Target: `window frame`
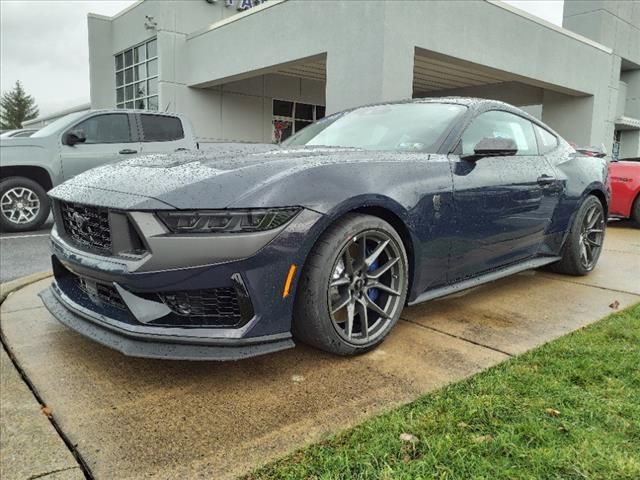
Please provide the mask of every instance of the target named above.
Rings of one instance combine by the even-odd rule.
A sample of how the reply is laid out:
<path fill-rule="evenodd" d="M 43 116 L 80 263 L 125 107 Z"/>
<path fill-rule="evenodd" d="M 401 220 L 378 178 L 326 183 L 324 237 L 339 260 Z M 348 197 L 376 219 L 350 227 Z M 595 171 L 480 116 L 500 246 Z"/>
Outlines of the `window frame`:
<path fill-rule="evenodd" d="M 117 109 L 141 110 L 159 111 L 159 73 L 160 62 L 158 52 L 158 40 L 156 35 L 121 51 L 113 55 L 114 67 L 115 92 L 114 103 Z M 125 72 L 131 68 L 134 73 L 139 66 L 144 66 L 145 76 L 135 80 L 135 74 L 131 82 L 127 82 Z M 145 56 L 144 60 L 135 61 L 135 51 L 144 45 Z M 146 90 L 144 95 L 138 97 L 136 93 L 136 86 L 144 81 Z M 148 70 L 148 64 L 154 60 L 157 66 L 155 75 L 149 75 Z M 148 45 L 154 41 L 156 42 L 155 51 L 155 56 L 151 57 L 148 56 Z M 152 94 L 149 93 L 149 81 L 156 80 L 156 92 Z M 131 100 L 127 100 L 126 91 L 129 86 L 133 89 L 133 96 Z M 128 66 L 126 65 L 125 58 L 128 52 L 131 52 L 132 64 Z M 155 99 L 157 107 L 155 110 L 149 109 L 150 99 Z M 144 100 L 144 108 L 137 108 L 136 101 Z M 123 101 L 118 101 L 118 91 L 122 89 Z M 118 86 L 118 74 L 122 73 L 122 84 Z M 118 68 L 118 57 L 122 56 L 122 63 L 121 68 Z"/>
<path fill-rule="evenodd" d="M 93 118 L 101 116 L 112 115 L 125 115 L 128 120 L 130 141 L 128 142 L 110 142 L 90 143 L 82 142 L 73 146 L 86 145 L 105 145 L 122 144 L 139 143 L 139 137 L 136 122 L 134 115 L 125 111 L 119 112 L 113 111 L 111 112 L 97 112 L 81 119 L 72 126 L 63 131 L 61 135 L 60 142 L 64 145 L 64 140 L 68 133 L 78 128 L 83 123 Z"/>
<path fill-rule="evenodd" d="M 481 111 L 472 117 L 463 128 L 459 136 L 459 138 L 455 148 L 453 149 L 452 153 L 460 156 L 464 155 L 462 144 L 462 140 L 464 135 L 468 129 L 474 122 L 476 119 L 485 114 L 493 112 L 498 112 L 512 115 L 521 119 L 531 124 L 534 136 L 536 152 L 535 154 L 530 153 L 522 154 L 509 155 L 509 157 L 521 157 L 542 156 L 539 148 L 537 131 L 534 127 L 537 123 L 516 112 L 499 108 L 489 108 L 489 109 Z"/>
<path fill-rule="evenodd" d="M 289 100 L 281 98 L 272 98 L 271 106 L 272 106 L 271 110 L 272 126 L 274 121 L 286 121 L 290 123 L 291 127 L 291 132 L 290 136 L 294 135 L 305 127 L 314 123 L 321 119 L 326 117 L 326 105 L 317 104 L 294 100 Z M 274 115 L 274 105 L 275 101 L 292 103 L 292 112 L 290 117 L 281 115 Z M 310 105 L 312 108 L 313 118 L 310 122 L 308 119 L 297 118 L 296 116 L 297 104 Z M 321 107 L 325 109 L 325 116 L 318 118 L 318 107 Z M 307 125 L 299 130 L 296 130 L 296 122 L 305 122 Z M 272 130 L 272 141 L 276 141 L 273 137 L 274 132 Z M 280 141 L 287 140 L 284 139 Z"/>
<path fill-rule="evenodd" d="M 538 155 L 543 156 L 547 155 L 553 152 L 560 147 L 561 143 L 559 137 L 548 129 L 541 125 L 536 122 L 532 122 L 535 128 L 534 129 L 536 140 L 538 143 Z M 555 139 L 556 143 L 555 147 L 543 153 L 542 150 L 542 138 L 538 129 L 545 131 Z"/>
<path fill-rule="evenodd" d="M 145 113 L 141 112 L 135 114 L 138 122 L 139 138 L 140 143 L 153 143 L 157 142 L 161 143 L 181 141 L 185 139 L 185 130 L 183 122 L 181 118 L 175 115 L 165 114 L 158 112 L 153 112 Z M 142 121 L 142 116 L 144 115 L 158 117 L 162 117 L 175 119 L 179 122 L 182 133 L 182 137 L 174 139 L 168 140 L 150 140 L 146 139 L 146 137 Z"/>

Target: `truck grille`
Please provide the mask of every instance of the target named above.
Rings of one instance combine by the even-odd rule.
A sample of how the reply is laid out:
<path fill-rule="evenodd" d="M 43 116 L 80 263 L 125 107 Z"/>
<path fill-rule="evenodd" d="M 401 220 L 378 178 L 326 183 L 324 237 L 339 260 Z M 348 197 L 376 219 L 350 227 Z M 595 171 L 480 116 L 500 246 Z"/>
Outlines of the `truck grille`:
<path fill-rule="evenodd" d="M 65 202 L 60 202 L 59 206 L 61 219 L 65 232 L 73 242 L 82 247 L 110 254 L 112 249 L 111 233 L 109 222 L 109 214 L 108 209 L 104 208 Z"/>

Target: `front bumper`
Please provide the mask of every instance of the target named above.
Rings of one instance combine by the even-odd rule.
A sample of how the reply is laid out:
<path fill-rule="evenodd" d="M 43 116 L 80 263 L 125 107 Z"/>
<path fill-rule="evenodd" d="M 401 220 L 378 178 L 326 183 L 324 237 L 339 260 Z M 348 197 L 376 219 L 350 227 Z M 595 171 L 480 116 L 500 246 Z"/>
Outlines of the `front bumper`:
<path fill-rule="evenodd" d="M 105 321 L 104 317 L 74 302 L 60 290 L 55 282 L 47 289 L 38 294 L 49 312 L 63 324 L 82 335 L 128 356 L 176 360 L 239 360 L 295 347 L 290 334 L 284 334 L 242 339 L 219 339 L 202 337 L 198 339 L 146 333 L 137 333 L 117 327 Z"/>
<path fill-rule="evenodd" d="M 79 249 L 54 232 L 52 238 L 54 281 L 51 287 L 40 295 L 47 309 L 62 323 L 83 335 L 130 356 L 192 360 L 237 360 L 293 347 L 291 325 L 295 286 L 294 280 L 290 295 L 283 296 L 282 288 L 291 264 L 302 265 L 312 245 L 321 215 L 305 209 L 274 239 L 253 256 L 244 259 L 176 269 L 148 271 L 133 270 L 128 262 L 122 262 L 117 258 L 102 257 Z M 183 292 L 229 290 L 238 285 L 242 320 L 236 324 L 209 323 L 175 324 L 164 320 L 176 317 L 175 312 L 165 317 L 159 314 L 144 315 L 158 306 L 168 311 L 166 302 L 159 301 L 160 296 L 167 292 Z M 120 305 L 109 304 L 95 292 L 96 285 L 118 292 Z M 247 298 L 251 309 L 242 309 L 242 296 Z"/>

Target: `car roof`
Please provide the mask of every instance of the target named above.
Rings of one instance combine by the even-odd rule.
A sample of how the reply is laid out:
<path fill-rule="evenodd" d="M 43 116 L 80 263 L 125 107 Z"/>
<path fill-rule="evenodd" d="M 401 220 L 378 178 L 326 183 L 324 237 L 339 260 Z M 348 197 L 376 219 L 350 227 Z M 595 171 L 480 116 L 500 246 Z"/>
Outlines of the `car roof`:
<path fill-rule="evenodd" d="M 497 100 L 472 97 L 452 96 L 445 96 L 441 97 L 429 97 L 373 103 L 351 108 L 346 111 L 356 110 L 357 108 L 378 106 L 400 104 L 440 103 L 446 103 L 464 105 L 464 106 L 478 108 L 483 106 L 488 107 L 495 107 L 501 109 L 526 113 L 517 107 L 505 102 Z"/>
<path fill-rule="evenodd" d="M 169 116 L 184 117 L 184 115 L 179 113 L 171 112 L 165 112 L 149 110 L 133 109 L 124 109 L 113 108 L 109 109 L 95 109 L 87 110 L 87 114 L 102 113 L 116 113 L 139 114 L 143 114 L 164 115 Z"/>

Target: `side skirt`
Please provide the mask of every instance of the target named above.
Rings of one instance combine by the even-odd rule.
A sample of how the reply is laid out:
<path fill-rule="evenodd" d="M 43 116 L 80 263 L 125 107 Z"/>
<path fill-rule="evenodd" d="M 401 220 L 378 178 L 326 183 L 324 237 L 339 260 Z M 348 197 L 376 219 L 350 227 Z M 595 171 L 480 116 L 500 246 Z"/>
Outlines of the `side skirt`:
<path fill-rule="evenodd" d="M 562 258 L 558 256 L 546 257 L 536 258 L 504 268 L 492 271 L 488 273 L 447 286 L 427 291 L 418 296 L 416 299 L 408 303 L 409 306 L 446 296 L 487 283 L 527 270 L 538 268 L 556 262 Z"/>

